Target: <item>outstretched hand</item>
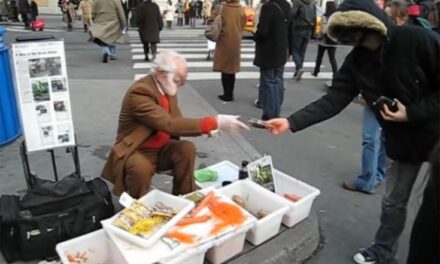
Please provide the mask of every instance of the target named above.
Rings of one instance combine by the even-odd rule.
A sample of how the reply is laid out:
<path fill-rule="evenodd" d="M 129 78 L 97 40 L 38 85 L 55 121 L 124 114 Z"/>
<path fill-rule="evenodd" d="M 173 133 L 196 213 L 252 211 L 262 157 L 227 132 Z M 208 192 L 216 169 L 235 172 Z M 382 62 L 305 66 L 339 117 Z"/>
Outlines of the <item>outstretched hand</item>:
<path fill-rule="evenodd" d="M 285 133 L 290 127 L 288 120 L 285 118 L 277 118 L 266 121 L 265 120 L 266 129 L 267 129 L 274 135 L 279 135 Z"/>

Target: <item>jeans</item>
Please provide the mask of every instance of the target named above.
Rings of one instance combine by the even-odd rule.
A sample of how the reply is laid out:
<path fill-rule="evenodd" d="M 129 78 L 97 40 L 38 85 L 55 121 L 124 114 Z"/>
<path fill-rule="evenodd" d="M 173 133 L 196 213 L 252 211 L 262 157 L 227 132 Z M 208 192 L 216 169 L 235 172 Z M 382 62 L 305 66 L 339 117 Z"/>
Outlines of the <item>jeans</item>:
<path fill-rule="evenodd" d="M 281 106 L 283 102 L 284 96 L 284 84 L 283 78 L 284 66 L 280 66 L 282 67 L 271 69 L 260 69 L 260 75 L 259 98 L 259 104 L 261 104 L 263 111 L 262 120 L 267 120 L 279 117 L 281 110 Z"/>
<path fill-rule="evenodd" d="M 382 182 L 385 178 L 385 173 L 386 159 L 382 134 L 382 130 L 373 112 L 366 105 L 364 109 L 362 131 L 362 171 L 361 173 L 354 182 L 356 188 L 365 192 L 374 193 L 376 185 Z"/>
<path fill-rule="evenodd" d="M 305 58 L 305 54 L 307 49 L 307 47 L 309 40 L 309 36 L 303 36 L 302 34 L 295 37 L 294 38 L 293 43 L 292 58 L 295 64 L 295 72 L 297 72 L 303 68 L 303 63 Z"/>
<path fill-rule="evenodd" d="M 111 56 L 115 57 L 116 55 L 116 46 L 114 45 L 105 45 L 107 46 L 102 46 L 102 54 L 109 54 Z"/>
<path fill-rule="evenodd" d="M 374 244 L 369 248 L 367 250 L 375 254 L 379 263 L 391 263 L 395 262 L 395 256 L 397 249 L 398 240 L 404 228 L 407 212 L 407 204 L 415 181 L 421 166 L 421 163 L 417 164 L 409 164 L 397 161 L 393 161 L 387 177 L 386 186 L 386 192 L 383 198 L 381 206 L 380 226 L 376 234 Z"/>

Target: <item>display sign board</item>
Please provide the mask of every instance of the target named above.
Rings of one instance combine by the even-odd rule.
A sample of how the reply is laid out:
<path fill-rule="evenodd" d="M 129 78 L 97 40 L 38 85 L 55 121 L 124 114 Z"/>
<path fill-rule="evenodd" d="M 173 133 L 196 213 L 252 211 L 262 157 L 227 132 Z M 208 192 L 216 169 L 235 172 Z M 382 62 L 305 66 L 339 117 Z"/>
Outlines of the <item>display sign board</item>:
<path fill-rule="evenodd" d="M 18 95 L 18 102 L 25 139 L 28 152 L 75 145 L 74 130 L 71 110 L 64 46 L 64 41 L 54 41 L 28 42 L 12 44 L 12 55 L 15 79 L 16 94 Z"/>

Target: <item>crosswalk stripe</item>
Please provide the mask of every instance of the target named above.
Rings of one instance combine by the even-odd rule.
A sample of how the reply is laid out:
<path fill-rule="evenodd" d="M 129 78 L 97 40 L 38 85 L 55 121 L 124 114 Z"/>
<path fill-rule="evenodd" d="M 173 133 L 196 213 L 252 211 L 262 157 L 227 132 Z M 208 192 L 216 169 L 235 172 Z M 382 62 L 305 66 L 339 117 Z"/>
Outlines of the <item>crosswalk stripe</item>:
<path fill-rule="evenodd" d="M 189 71 L 187 80 L 220 80 L 220 73 L 216 72 L 190 72 Z M 313 76 L 309 73 L 306 72 L 302 75 L 302 79 L 332 79 L 332 75 L 334 75 L 330 72 L 322 72 L 316 77 Z M 261 73 L 257 72 L 240 72 L 236 74 L 236 79 L 259 79 Z M 284 77 L 286 80 L 290 78 L 292 78 L 292 73 L 290 72 L 284 72 Z M 138 80 L 146 76 L 148 74 L 136 74 L 134 80 Z"/>
<path fill-rule="evenodd" d="M 170 47 L 181 48 L 192 47 L 197 48 L 195 47 L 203 48 L 207 49 L 207 43 L 177 43 L 173 42 L 175 43 L 157 43 L 158 47 Z M 139 43 L 133 43 L 129 45 L 132 48 L 143 48 L 143 44 Z M 241 47 L 253 47 L 254 45 L 255 44 L 249 43 L 242 43 Z"/>
<path fill-rule="evenodd" d="M 7 31 L 14 32 L 31 32 L 31 30 L 23 28 L 24 27 L 18 26 L 9 26 L 11 27 L 7 27 Z M 58 29 L 47 29 L 47 28 L 42 31 L 49 32 L 62 32 L 66 30 Z"/>
<path fill-rule="evenodd" d="M 207 52 L 207 48 L 189 48 L 185 47 L 181 48 L 162 48 L 159 44 L 158 46 L 158 52 L 163 51 L 173 50 L 177 52 Z M 135 48 L 130 50 L 133 53 L 142 53 L 144 52 L 142 48 Z M 253 48 L 241 48 L 241 52 L 252 52 L 252 53 L 256 50 Z"/>
<path fill-rule="evenodd" d="M 214 62 L 210 61 L 188 61 L 187 64 L 189 68 L 212 68 Z M 150 69 L 152 64 L 153 63 L 144 62 L 146 63 L 135 63 L 133 67 L 134 70 L 139 69 L 137 70 L 144 69 Z M 256 67 L 253 63 L 252 61 L 241 61 L 240 64 L 241 67 Z M 304 68 L 311 68 L 315 67 L 315 62 L 304 62 L 303 65 Z M 294 63 L 290 61 L 286 63 L 285 67 L 294 67 Z"/>
<path fill-rule="evenodd" d="M 186 59 L 206 59 L 207 55 L 207 50 L 205 50 L 205 54 L 180 54 Z M 241 59 L 252 59 L 254 58 L 254 54 L 241 54 Z M 132 58 L 134 60 L 144 60 L 145 56 L 140 54 L 135 54 L 137 55 L 133 55 Z"/>

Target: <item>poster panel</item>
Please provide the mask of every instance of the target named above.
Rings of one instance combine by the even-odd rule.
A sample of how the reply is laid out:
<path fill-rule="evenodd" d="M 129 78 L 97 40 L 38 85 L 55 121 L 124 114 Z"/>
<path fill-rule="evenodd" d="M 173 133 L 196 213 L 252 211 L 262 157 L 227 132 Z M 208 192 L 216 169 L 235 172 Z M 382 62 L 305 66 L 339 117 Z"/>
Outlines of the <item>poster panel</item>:
<path fill-rule="evenodd" d="M 32 42 L 14 43 L 11 50 L 13 62 L 16 92 L 25 139 L 28 152 L 75 145 L 74 131 L 65 58 L 64 41 L 46 41 L 44 42 Z"/>

